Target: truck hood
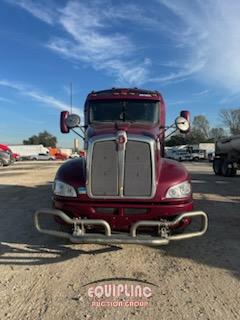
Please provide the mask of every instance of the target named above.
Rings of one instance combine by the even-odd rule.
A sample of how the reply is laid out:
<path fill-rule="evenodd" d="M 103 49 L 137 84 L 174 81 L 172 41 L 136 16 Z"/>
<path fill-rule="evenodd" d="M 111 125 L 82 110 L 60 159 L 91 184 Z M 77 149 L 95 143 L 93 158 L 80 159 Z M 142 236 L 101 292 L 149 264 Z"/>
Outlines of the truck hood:
<path fill-rule="evenodd" d="M 141 135 L 150 136 L 155 139 L 159 136 L 160 132 L 160 128 L 159 124 L 146 123 L 142 123 L 132 122 L 125 122 L 107 123 L 108 122 L 99 124 L 93 124 L 88 128 L 86 132 L 87 138 L 88 139 L 92 138 L 94 136 L 98 136 L 108 134 L 114 134 L 118 132 L 119 131 L 124 131 L 128 134 L 137 134 Z"/>

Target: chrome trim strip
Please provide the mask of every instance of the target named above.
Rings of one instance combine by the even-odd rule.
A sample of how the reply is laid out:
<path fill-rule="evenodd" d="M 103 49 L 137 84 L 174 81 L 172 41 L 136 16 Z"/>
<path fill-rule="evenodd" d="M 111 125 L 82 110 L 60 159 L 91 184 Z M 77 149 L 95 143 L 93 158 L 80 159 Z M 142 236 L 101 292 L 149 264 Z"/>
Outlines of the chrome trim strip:
<path fill-rule="evenodd" d="M 120 196 L 96 196 L 92 194 L 91 185 L 91 171 L 92 159 L 93 151 L 95 143 L 99 142 L 108 141 L 116 141 L 119 132 L 124 132 L 119 130 L 116 135 L 112 134 L 104 135 L 91 138 L 88 142 L 88 149 L 86 165 L 86 182 L 87 194 L 90 198 L 95 199 L 151 199 L 155 196 L 156 190 L 156 179 L 155 156 L 155 140 L 150 137 L 145 136 L 133 135 L 131 134 L 127 135 L 127 140 L 142 142 L 149 144 L 151 157 L 152 180 L 152 184 L 151 189 L 152 191 L 150 196 L 137 196 L 129 197 L 123 195 L 121 190 Z M 124 163 L 123 152 L 121 155 L 121 159 L 123 159 L 123 164 L 119 165 L 119 170 L 123 170 L 123 180 L 124 178 Z M 120 178 L 119 185 L 123 183 Z M 121 172 L 121 179 L 122 177 L 122 171 Z M 124 152 L 124 158 L 125 156 L 125 150 Z M 119 161 L 120 163 L 120 158 Z"/>
<path fill-rule="evenodd" d="M 119 137 L 123 136 L 125 140 L 123 144 L 120 144 L 117 142 L 118 143 L 118 189 L 119 197 L 123 198 L 124 196 L 123 191 L 124 193 L 124 179 L 125 165 L 125 161 L 126 145 L 128 138 L 127 140 L 127 135 L 125 131 L 118 131 L 116 141 L 117 141 L 118 141 Z"/>

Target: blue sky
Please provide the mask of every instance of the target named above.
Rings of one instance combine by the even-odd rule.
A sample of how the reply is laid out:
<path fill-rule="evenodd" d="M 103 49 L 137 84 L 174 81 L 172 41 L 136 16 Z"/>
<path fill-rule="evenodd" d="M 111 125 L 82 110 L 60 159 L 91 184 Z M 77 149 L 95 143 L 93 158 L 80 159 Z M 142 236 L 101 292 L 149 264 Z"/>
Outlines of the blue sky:
<path fill-rule="evenodd" d="M 206 115 L 212 126 L 221 126 L 217 112 L 222 108 L 239 107 L 240 87 L 240 2 L 232 0 L 180 0 L 122 1 L 98 0 L 0 0 L 0 143 L 21 143 L 23 139 L 46 129 L 58 137 L 59 145 L 66 147 L 71 145 L 75 134 L 63 135 L 59 133 L 59 114 L 62 109 L 69 109 L 69 83 L 73 82 L 73 99 L 74 109 L 80 114 L 87 93 L 93 90 L 103 89 L 115 86 L 136 87 L 158 90 L 163 94 L 167 106 L 168 124 L 176 117 L 181 109 L 190 110 L 192 117 L 199 114 Z"/>

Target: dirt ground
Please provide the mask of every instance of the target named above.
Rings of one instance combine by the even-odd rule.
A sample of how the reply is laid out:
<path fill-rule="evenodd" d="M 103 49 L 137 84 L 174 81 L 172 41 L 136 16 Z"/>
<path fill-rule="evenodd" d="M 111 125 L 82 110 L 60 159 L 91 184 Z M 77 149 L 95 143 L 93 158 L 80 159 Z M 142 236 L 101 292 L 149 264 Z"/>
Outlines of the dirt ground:
<path fill-rule="evenodd" d="M 156 319 L 167 320 L 194 319 L 227 320 L 240 319 L 240 177 L 230 178 L 214 177 L 209 163 L 186 164 L 192 175 L 196 208 L 208 213 L 210 222 L 208 233 L 202 237 L 176 242 L 156 248 L 132 245 L 111 246 L 89 245 L 74 245 L 63 240 L 38 233 L 33 226 L 33 214 L 36 209 L 51 206 L 51 185 L 56 171 L 61 162 L 35 163 L 25 162 L 6 168 L 0 168 L 0 319 L 32 320 L 73 319 Z M 152 295 L 148 300 L 149 305 L 145 307 L 92 307 L 87 292 L 87 284 L 98 280 L 125 283 L 136 280 L 152 284 Z"/>

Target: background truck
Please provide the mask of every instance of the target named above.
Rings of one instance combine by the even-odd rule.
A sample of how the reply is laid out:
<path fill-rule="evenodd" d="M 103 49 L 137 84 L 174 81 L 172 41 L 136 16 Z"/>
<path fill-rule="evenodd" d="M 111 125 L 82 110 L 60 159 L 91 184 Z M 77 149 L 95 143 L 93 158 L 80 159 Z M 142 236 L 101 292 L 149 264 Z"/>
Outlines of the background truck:
<path fill-rule="evenodd" d="M 235 176 L 240 166 L 240 135 L 235 135 L 237 136 L 233 136 L 226 138 L 219 139 L 216 143 L 215 148 L 215 156 L 213 162 L 213 169 L 215 174 L 218 175 L 222 175 L 227 177 L 231 177 Z"/>
<path fill-rule="evenodd" d="M 192 150 L 193 152 L 198 150 L 198 154 L 200 150 L 200 159 L 208 159 L 208 155 L 209 153 L 213 153 L 215 150 L 215 143 L 199 143 L 197 144 L 187 145 L 188 150 L 190 151 Z"/>
<path fill-rule="evenodd" d="M 174 152 L 172 152 L 171 158 L 178 161 L 188 161 L 192 160 L 190 153 L 183 149 L 184 150 L 178 149 L 180 150 L 174 150 Z"/>
<path fill-rule="evenodd" d="M 10 154 L 4 151 L 1 151 L 1 148 L 0 150 L 0 167 L 5 166 L 7 166 L 11 164 L 11 158 Z"/>
<path fill-rule="evenodd" d="M 2 159 L 1 163 L 4 162 L 3 166 L 4 165 L 9 165 L 14 163 L 14 161 L 19 160 L 19 154 L 15 153 L 13 153 L 11 149 L 6 145 L 2 144 L 0 144 L 0 151 L 2 154 Z M 4 154 L 5 152 L 5 156 Z"/>
<path fill-rule="evenodd" d="M 179 240 L 203 235 L 207 229 L 208 221 L 206 213 L 199 211 L 193 211 L 192 188 L 189 174 L 183 165 L 173 160 L 164 158 L 165 126 L 165 106 L 163 98 L 159 92 L 133 88 L 112 89 L 92 92 L 87 96 L 84 108 L 84 126 L 80 126 L 80 117 L 65 111 L 61 112 L 61 133 L 67 133 L 78 128 L 83 133 L 77 133 L 83 138 L 86 151 L 86 157 L 67 161 L 58 169 L 53 186 L 53 209 L 39 209 L 35 214 L 35 227 L 42 233 L 63 237 L 77 243 L 97 243 L 106 244 L 129 243 L 157 245 L 166 244 L 171 240 Z M 185 133 L 189 130 L 189 115 L 188 111 L 182 111 L 180 117 L 176 118 L 174 125 L 167 127 Z M 62 231 L 42 226 L 43 219 L 50 215 L 54 217 L 60 223 L 70 226 L 70 230 Z M 192 220 L 201 220 L 201 226 L 190 231 L 185 229 Z"/>
<path fill-rule="evenodd" d="M 40 153 L 45 153 L 45 154 L 49 152 L 48 148 L 44 147 L 41 143 L 40 145 L 10 145 L 11 150 L 15 153 L 18 153 L 22 159 L 29 159 L 30 156 L 32 156 L 36 155 Z"/>
<path fill-rule="evenodd" d="M 206 159 L 205 150 L 195 149 L 191 149 L 193 150 L 189 150 L 189 153 L 192 161 L 206 160 L 204 159 Z"/>

